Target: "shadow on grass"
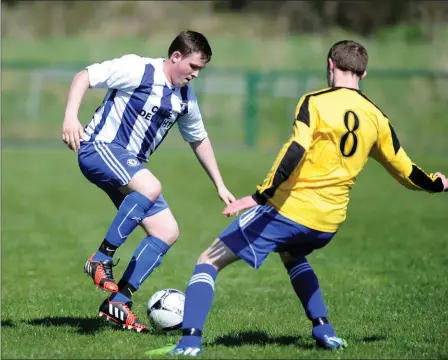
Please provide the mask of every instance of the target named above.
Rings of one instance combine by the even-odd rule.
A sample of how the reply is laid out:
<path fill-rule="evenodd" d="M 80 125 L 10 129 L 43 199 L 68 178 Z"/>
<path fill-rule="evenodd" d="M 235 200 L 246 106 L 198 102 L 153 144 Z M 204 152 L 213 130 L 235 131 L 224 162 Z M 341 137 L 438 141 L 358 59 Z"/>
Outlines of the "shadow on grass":
<path fill-rule="evenodd" d="M 367 343 L 376 342 L 385 341 L 387 337 L 374 335 L 372 336 L 367 336 L 362 339 L 362 341 Z"/>
<path fill-rule="evenodd" d="M 27 324 L 37 326 L 46 326 L 50 327 L 59 326 L 70 326 L 77 329 L 77 334 L 88 335 L 94 335 L 103 330 L 103 329 L 110 330 L 117 330 L 121 331 L 122 329 L 116 326 L 101 319 L 86 318 L 78 317 L 45 317 L 43 318 L 26 321 Z"/>
<path fill-rule="evenodd" d="M 13 321 L 6 319 L 8 320 L 2 320 L 1 323 L 1 327 L 14 327 L 13 323 L 11 322 Z"/>
<path fill-rule="evenodd" d="M 244 333 L 228 334 L 214 339 L 216 340 L 206 345 L 222 345 L 230 347 L 248 345 L 273 345 L 273 344 L 286 346 L 293 345 L 303 349 L 312 349 L 315 347 L 313 345 L 303 342 L 301 336 L 269 336 L 263 332 L 242 332 Z"/>

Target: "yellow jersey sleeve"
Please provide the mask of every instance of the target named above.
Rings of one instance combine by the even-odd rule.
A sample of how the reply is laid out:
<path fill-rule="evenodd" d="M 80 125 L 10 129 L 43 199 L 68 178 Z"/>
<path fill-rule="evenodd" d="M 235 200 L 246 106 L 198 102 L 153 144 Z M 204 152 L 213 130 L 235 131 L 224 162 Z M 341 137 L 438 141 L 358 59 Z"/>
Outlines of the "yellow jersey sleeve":
<path fill-rule="evenodd" d="M 299 165 L 305 153 L 310 147 L 314 130 L 316 126 L 317 116 L 317 112 L 314 107 L 310 96 L 303 96 L 298 103 L 295 113 L 295 118 L 293 124 L 291 137 L 282 147 L 276 158 L 274 163 L 262 184 L 257 186 L 257 190 L 252 196 L 258 204 L 265 204 L 269 198 L 273 197 L 277 188 L 284 182 Z"/>
<path fill-rule="evenodd" d="M 402 147 L 396 134 L 394 129 L 386 117 L 382 117 L 379 122 L 378 131 L 378 138 L 376 143 L 369 154 L 376 160 L 400 183 L 410 189 L 417 190 L 422 190 L 430 192 L 442 192 L 444 188 L 442 181 L 437 175 L 430 173 L 425 173 L 422 169 L 412 162 Z"/>

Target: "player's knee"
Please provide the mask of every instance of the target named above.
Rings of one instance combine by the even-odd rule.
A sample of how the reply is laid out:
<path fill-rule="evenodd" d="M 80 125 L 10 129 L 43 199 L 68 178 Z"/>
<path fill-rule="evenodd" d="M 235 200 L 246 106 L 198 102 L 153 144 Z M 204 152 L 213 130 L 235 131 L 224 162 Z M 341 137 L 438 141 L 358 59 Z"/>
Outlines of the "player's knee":
<path fill-rule="evenodd" d="M 126 192 L 136 191 L 154 202 L 159 197 L 162 191 L 162 186 L 160 182 L 150 171 L 145 169 L 140 171 L 134 176 L 126 187 Z"/>
<path fill-rule="evenodd" d="M 172 224 L 166 232 L 166 237 L 165 242 L 169 244 L 170 246 L 174 244 L 176 242 L 180 235 L 179 230 L 177 223 L 173 224 Z"/>
<path fill-rule="evenodd" d="M 171 246 L 176 242 L 179 237 L 179 230 L 178 226 L 176 222 L 168 222 L 170 223 L 165 223 L 163 227 L 159 228 L 153 228 L 150 232 L 152 235 L 157 237 L 166 243 L 170 246 Z"/>
<path fill-rule="evenodd" d="M 152 181 L 150 185 L 146 186 L 140 191 L 139 192 L 146 197 L 151 200 L 154 201 L 159 197 L 162 191 L 162 186 L 160 182 L 156 179 Z"/>

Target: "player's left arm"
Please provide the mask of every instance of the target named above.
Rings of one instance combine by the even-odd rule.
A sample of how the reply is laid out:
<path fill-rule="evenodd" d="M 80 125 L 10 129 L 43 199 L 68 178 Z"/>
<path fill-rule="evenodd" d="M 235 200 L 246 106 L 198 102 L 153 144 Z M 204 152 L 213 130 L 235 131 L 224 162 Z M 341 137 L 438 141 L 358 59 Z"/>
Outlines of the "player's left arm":
<path fill-rule="evenodd" d="M 227 205 L 236 200 L 235 198 L 225 185 L 219 170 L 217 162 L 210 139 L 207 137 L 202 140 L 191 142 L 190 145 L 194 152 L 197 158 L 201 165 L 208 175 L 214 184 L 217 190 L 219 196 Z"/>
<path fill-rule="evenodd" d="M 178 123 L 179 130 L 184 140 L 188 142 L 201 165 L 211 179 L 217 190 L 219 197 L 227 204 L 234 202 L 235 198 L 225 185 L 219 169 L 212 145 L 204 126 L 196 97 L 191 89 L 189 89 L 188 96 L 188 112 L 179 118 Z"/>
<path fill-rule="evenodd" d="M 400 183 L 409 189 L 425 191 L 432 193 L 447 191 L 447 181 L 444 175 L 440 173 L 428 173 L 423 170 L 413 162 L 411 160 L 401 145 L 396 133 L 389 121 L 386 117 L 380 117 L 378 124 L 378 138 L 371 150 L 370 155 L 376 160 Z"/>
<path fill-rule="evenodd" d="M 317 116 L 317 112 L 310 97 L 303 96 L 300 100 L 296 108 L 294 121 L 292 129 L 292 134 L 288 142 L 284 144 L 277 156 L 275 161 L 263 183 L 257 186 L 256 192 L 252 195 L 243 197 L 225 208 L 222 213 L 227 216 L 238 214 L 239 212 L 257 205 L 265 205 L 269 199 L 274 196 L 276 190 L 283 182 L 287 180 L 300 163 L 311 144 L 313 132 L 316 126 Z"/>

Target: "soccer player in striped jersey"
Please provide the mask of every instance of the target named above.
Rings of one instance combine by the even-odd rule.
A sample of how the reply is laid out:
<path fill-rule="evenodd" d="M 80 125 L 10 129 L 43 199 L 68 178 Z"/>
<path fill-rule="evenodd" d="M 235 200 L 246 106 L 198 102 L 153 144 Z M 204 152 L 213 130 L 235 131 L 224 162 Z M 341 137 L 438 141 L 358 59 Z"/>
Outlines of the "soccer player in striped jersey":
<path fill-rule="evenodd" d="M 131 309 L 133 295 L 147 277 L 160 265 L 162 258 L 177 239 L 179 234 L 177 223 L 164 198 L 159 180 L 143 165 L 162 142 L 176 122 L 184 140 L 188 142 L 203 167 L 213 182 L 221 199 L 227 204 L 236 200 L 226 187 L 220 174 L 211 143 L 207 135 L 195 95 L 190 83 L 210 61 L 212 53 L 209 43 L 202 34 L 192 31 L 182 31 L 169 46 L 167 58 L 146 58 L 131 54 L 100 63 L 93 64 L 76 74 L 70 87 L 62 129 L 62 138 L 72 151 L 78 152 L 78 162 L 84 176 L 108 195 L 118 210 L 98 250 L 87 261 L 83 270 L 93 278 L 95 285 L 113 294 L 101 304 L 99 313 L 121 326 L 141 332 L 147 332 L 147 327 L 141 324 Z M 138 225 L 142 226 L 147 235 L 137 248 L 119 283 L 115 282 L 112 270 L 114 254 Z M 88 88 L 104 88 L 108 89 L 102 104 L 96 110 L 89 124 L 84 128 L 78 120 L 78 111 L 84 95 Z"/>
<path fill-rule="evenodd" d="M 312 325 L 312 336 L 318 346 L 327 349 L 340 349 L 346 346 L 346 341 L 336 336 L 334 328 L 328 320 L 327 311 L 317 278 L 306 258 L 312 251 L 327 246 L 346 217 L 350 189 L 370 156 L 380 162 L 392 176 L 408 188 L 433 193 L 448 191 L 448 181 L 442 173 L 427 174 L 411 161 L 402 146 L 387 116 L 368 98 L 359 89 L 359 81 L 365 76 L 368 58 L 366 49 L 354 41 L 340 41 L 331 47 L 327 60 L 328 88 L 306 94 L 300 100 L 297 106 L 290 139 L 282 148 L 266 178 L 253 195 L 244 197 L 227 206 L 222 213 L 227 216 L 234 215 L 243 210 L 251 208 L 235 220 L 223 231 L 208 249 L 201 254 L 186 291 L 185 311 L 182 329 L 183 335 L 178 345 L 147 353 L 196 356 L 202 352 L 202 329 L 213 300 L 215 280 L 218 272 L 238 259 L 242 259 L 257 270 L 270 252 L 278 252 L 286 268 L 293 287 Z"/>

